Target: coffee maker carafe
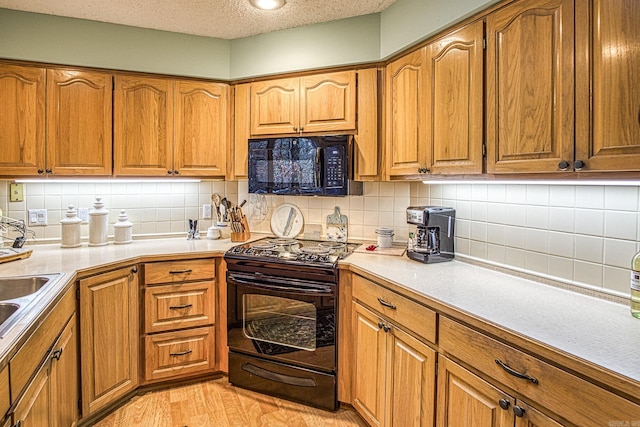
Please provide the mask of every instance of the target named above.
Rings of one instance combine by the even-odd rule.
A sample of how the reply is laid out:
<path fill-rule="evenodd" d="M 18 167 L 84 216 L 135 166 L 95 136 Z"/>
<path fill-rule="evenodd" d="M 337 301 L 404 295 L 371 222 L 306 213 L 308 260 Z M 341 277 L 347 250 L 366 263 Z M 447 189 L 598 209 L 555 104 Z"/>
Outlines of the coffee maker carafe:
<path fill-rule="evenodd" d="M 416 206 L 414 207 L 408 207 L 406 211 L 407 223 L 417 225 L 416 235 L 413 242 L 409 246 L 407 250 L 407 256 L 412 259 L 426 263 L 430 263 L 448 261 L 454 259 L 454 233 L 455 209 L 448 207 L 422 206 Z"/>

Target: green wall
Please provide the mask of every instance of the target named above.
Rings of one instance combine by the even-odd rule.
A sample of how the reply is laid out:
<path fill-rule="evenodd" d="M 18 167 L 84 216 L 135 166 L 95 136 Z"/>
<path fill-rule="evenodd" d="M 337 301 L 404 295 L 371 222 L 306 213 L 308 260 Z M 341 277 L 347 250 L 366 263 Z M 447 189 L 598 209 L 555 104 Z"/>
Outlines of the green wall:
<path fill-rule="evenodd" d="M 380 27 L 380 58 L 384 59 L 419 41 L 427 38 L 455 23 L 499 1 L 500 0 L 451 0 L 447 1 L 435 0 L 397 0 L 391 6 L 381 12 Z"/>
<path fill-rule="evenodd" d="M 84 66 L 219 79 L 229 79 L 230 42 L 225 40 L 174 33 L 78 19 L 0 9 L 0 58 L 36 61 L 71 65 Z"/>
<path fill-rule="evenodd" d="M 231 76 L 239 78 L 301 70 L 379 61 L 380 56 L 379 48 L 380 44 L 379 30 L 380 26 L 380 13 L 367 15 L 252 36 L 231 41 Z"/>

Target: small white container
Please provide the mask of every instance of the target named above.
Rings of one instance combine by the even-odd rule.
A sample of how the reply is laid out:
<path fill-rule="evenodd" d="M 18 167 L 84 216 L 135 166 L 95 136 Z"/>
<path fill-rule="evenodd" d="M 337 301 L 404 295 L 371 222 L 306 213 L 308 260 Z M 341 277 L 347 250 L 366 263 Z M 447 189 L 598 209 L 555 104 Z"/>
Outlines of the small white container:
<path fill-rule="evenodd" d="M 210 240 L 215 240 L 220 238 L 221 237 L 221 233 L 219 228 L 215 225 L 213 225 L 207 229 L 206 238 Z"/>
<path fill-rule="evenodd" d="M 374 231 L 377 235 L 377 244 L 379 248 L 387 248 L 392 247 L 394 233 L 393 229 L 389 228 L 379 228 Z"/>
<path fill-rule="evenodd" d="M 114 225 L 114 244 L 129 244 L 133 242 L 132 237 L 132 224 L 129 220 L 124 209 L 119 212 L 118 221 Z"/>
<path fill-rule="evenodd" d="M 72 248 L 81 246 L 81 226 L 82 220 L 77 215 L 77 211 L 74 205 L 69 205 L 64 218 L 60 221 L 62 230 L 61 233 L 61 248 Z"/>
<path fill-rule="evenodd" d="M 219 222 L 218 221 L 217 226 L 220 232 L 220 238 L 224 239 L 232 237 L 231 236 L 231 229 L 228 222 Z"/>
<path fill-rule="evenodd" d="M 96 197 L 96 201 L 93 206 L 93 208 L 89 212 L 89 246 L 103 246 L 108 244 L 107 236 L 108 228 L 108 219 L 109 211 L 104 208 L 104 203 L 102 202 L 100 197 Z"/>

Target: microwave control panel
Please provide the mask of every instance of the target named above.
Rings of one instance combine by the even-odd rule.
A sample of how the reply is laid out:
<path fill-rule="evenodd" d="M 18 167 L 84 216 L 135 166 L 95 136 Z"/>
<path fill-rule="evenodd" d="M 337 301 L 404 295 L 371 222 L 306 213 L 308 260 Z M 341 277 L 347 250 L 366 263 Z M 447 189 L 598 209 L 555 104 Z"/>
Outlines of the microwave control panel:
<path fill-rule="evenodd" d="M 344 186 L 345 174 L 345 170 L 343 148 L 342 146 L 329 146 L 324 149 L 325 171 L 325 185 L 329 187 L 340 187 Z"/>

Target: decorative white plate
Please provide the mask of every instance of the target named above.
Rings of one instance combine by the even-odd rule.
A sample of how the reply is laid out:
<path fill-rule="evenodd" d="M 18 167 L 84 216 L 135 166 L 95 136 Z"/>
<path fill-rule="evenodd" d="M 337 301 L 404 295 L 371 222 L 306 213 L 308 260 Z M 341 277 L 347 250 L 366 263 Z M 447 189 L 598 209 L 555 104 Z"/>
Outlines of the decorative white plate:
<path fill-rule="evenodd" d="M 304 223 L 304 218 L 299 208 L 292 204 L 282 204 L 275 208 L 272 214 L 271 221 L 271 231 L 277 236 L 283 238 L 295 238 L 302 230 Z"/>

